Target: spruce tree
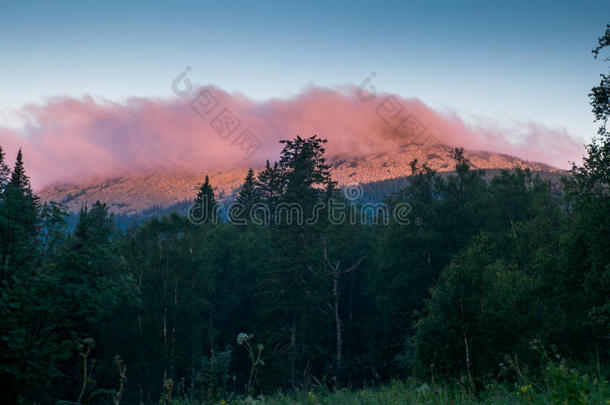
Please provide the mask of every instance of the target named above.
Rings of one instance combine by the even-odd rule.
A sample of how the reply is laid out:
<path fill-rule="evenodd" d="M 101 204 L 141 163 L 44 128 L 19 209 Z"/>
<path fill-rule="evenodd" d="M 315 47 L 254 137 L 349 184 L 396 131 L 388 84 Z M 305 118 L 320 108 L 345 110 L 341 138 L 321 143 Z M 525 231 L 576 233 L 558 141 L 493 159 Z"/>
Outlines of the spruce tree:
<path fill-rule="evenodd" d="M 6 187 L 8 208 L 13 210 L 16 215 L 13 219 L 30 234 L 33 235 L 36 231 L 37 220 L 39 205 L 39 198 L 35 196 L 31 188 L 30 181 L 25 171 L 22 152 L 21 149 L 19 149 L 14 167 Z"/>
<path fill-rule="evenodd" d="M 299 202 L 303 207 L 304 213 L 309 215 L 314 204 L 319 202 L 325 188 L 332 183 L 330 175 L 330 168 L 326 163 L 324 155 L 325 151 L 324 145 L 327 141 L 316 136 L 305 138 L 298 136 L 293 140 L 283 140 L 284 148 L 282 152 L 279 165 L 284 177 L 286 187 L 283 199 L 287 202 Z"/>
<path fill-rule="evenodd" d="M 9 167 L 5 164 L 5 154 L 1 146 L 0 147 L 0 195 L 4 193 L 4 189 L 9 180 L 10 176 L 10 171 Z"/>
<path fill-rule="evenodd" d="M 119 234 L 113 223 L 113 215 L 106 204 L 96 201 L 90 209 L 84 205 L 81 209 L 74 233 L 70 236 L 60 272 L 65 279 L 64 284 L 73 287 L 74 294 L 73 298 L 75 302 L 88 302 L 88 307 L 73 311 L 76 322 L 92 322 L 105 310 L 119 300 L 119 298 L 130 293 L 131 281 L 122 271 L 116 240 Z"/>
<path fill-rule="evenodd" d="M 9 180 L 4 189 L 2 221 L 2 246 L 1 253 L 2 278 L 6 277 L 6 272 L 11 272 L 16 269 L 25 270 L 35 255 L 37 230 L 39 219 L 39 199 L 32 192 L 29 179 L 25 172 L 21 148 L 17 156 L 16 161 Z"/>
<path fill-rule="evenodd" d="M 311 315 L 316 307 L 322 307 L 328 292 L 324 287 L 324 276 L 319 270 L 323 265 L 322 243 L 319 224 L 320 218 L 313 218 L 320 214 L 314 210 L 314 206 L 323 200 L 331 181 L 329 168 L 326 164 L 324 156 L 326 140 L 314 136 L 307 138 L 297 137 L 293 140 L 284 140 L 279 165 L 268 165 L 262 177 L 264 184 L 268 187 L 265 191 L 274 198 L 273 192 L 281 191 L 274 203 L 278 202 L 274 220 L 274 231 L 272 237 L 275 242 L 278 254 L 271 272 L 267 276 L 265 294 L 271 298 L 268 311 L 277 322 L 283 323 L 282 332 L 273 338 L 279 341 L 288 340 L 288 369 L 289 383 L 294 387 L 300 383 L 300 369 L 304 365 L 300 347 L 315 346 L 319 336 L 314 332 L 316 319 Z M 282 187 L 272 188 L 271 186 L 279 183 Z"/>
<path fill-rule="evenodd" d="M 263 202 L 271 207 L 273 207 L 277 202 L 283 190 L 283 182 L 278 162 L 276 162 L 271 167 L 269 160 L 267 160 L 265 169 L 259 173 L 256 183 L 256 186 L 259 190 L 260 197 Z"/>
<path fill-rule="evenodd" d="M 25 191 L 29 190 L 30 185 L 29 184 L 29 180 L 25 173 L 25 172 L 21 147 L 18 152 L 15 164 L 10 178 L 10 182 L 14 187 L 21 188 Z"/>
<path fill-rule="evenodd" d="M 9 180 L 10 170 L 4 161 L 5 155 L 0 145 L 0 261 L 0 288 L 2 288 L 3 278 L 6 263 L 4 259 L 7 255 L 8 243 L 8 220 L 5 193 L 5 189 Z"/>
<path fill-rule="evenodd" d="M 246 176 L 235 203 L 232 207 L 231 212 L 229 213 L 231 221 L 238 225 L 244 225 L 251 222 L 252 207 L 261 200 L 259 191 L 256 187 L 254 171 L 250 168 Z"/>
<path fill-rule="evenodd" d="M 212 223 L 214 224 L 218 222 L 218 204 L 215 198 L 214 192 L 209 180 L 209 176 L 206 175 L 204 182 L 199 189 L 193 204 L 189 211 L 189 217 L 193 223 L 199 224 L 208 223 Z"/>

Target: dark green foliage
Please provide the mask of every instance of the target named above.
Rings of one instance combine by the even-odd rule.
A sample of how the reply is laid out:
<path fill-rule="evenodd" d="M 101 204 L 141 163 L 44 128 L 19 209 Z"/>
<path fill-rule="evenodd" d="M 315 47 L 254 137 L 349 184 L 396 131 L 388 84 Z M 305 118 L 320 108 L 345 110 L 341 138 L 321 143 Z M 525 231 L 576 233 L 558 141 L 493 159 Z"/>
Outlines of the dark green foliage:
<path fill-rule="evenodd" d="M 323 261 L 321 236 L 318 232 L 324 221 L 314 207 L 325 204 L 326 189 L 333 184 L 323 155 L 325 141 L 317 137 L 303 138 L 298 136 L 293 140 L 281 141 L 284 145 L 278 165 L 268 166 L 260 180 L 265 200 L 270 202 L 273 209 L 271 235 L 276 254 L 270 258 L 271 266 L 261 285 L 264 312 L 268 322 L 274 325 L 272 333 L 268 333 L 268 345 L 279 348 L 279 352 L 272 353 L 272 361 L 284 362 L 288 372 L 281 375 L 276 375 L 276 380 L 285 382 L 295 387 L 308 379 L 308 355 L 315 357 L 320 355 L 316 340 L 320 337 L 315 333 L 315 321 L 320 317 L 313 315 L 321 310 L 329 290 L 324 288 L 324 276 L 321 270 Z M 277 196 L 274 190 L 278 190 L 282 193 Z"/>
<path fill-rule="evenodd" d="M 592 91 L 589 95 L 591 100 L 592 110 L 597 121 L 600 122 L 600 126 L 599 135 L 606 135 L 606 126 L 608 119 L 610 116 L 610 75 L 602 73 L 600 84 L 592 89 Z M 603 36 L 599 38 L 597 47 L 592 51 L 596 59 L 597 59 L 601 51 L 610 46 L 610 25 L 609 23 Z M 605 61 L 610 60 L 610 58 L 606 58 Z"/>
<path fill-rule="evenodd" d="M 564 181 L 566 202 L 569 211 L 568 226 L 570 231 L 563 234 L 560 240 L 561 254 L 561 274 L 556 287 L 558 295 L 565 305 L 566 321 L 570 331 L 566 333 L 566 343 L 586 342 L 609 355 L 608 338 L 610 334 L 610 228 L 609 216 L 610 208 L 610 135 L 607 131 L 607 122 L 610 115 L 610 75 L 602 74 L 602 79 L 599 85 L 593 88 L 590 95 L 593 113 L 600 126 L 598 137 L 586 147 L 587 153 L 581 166 L 574 165 L 571 172 L 572 176 Z M 599 41 L 599 46 L 593 51 L 596 58 L 610 45 L 610 24 Z M 582 314 L 577 318 L 572 316 L 577 313 Z M 582 294 L 573 294 L 578 290 Z"/>
<path fill-rule="evenodd" d="M 255 218 L 260 219 L 256 222 L 263 223 L 269 221 L 272 225 L 275 220 L 275 210 L 283 191 L 283 181 L 278 162 L 275 162 L 273 166 L 267 160 L 265 169 L 258 174 L 256 185 L 260 195 L 261 201 L 264 205 L 266 209 L 262 211 L 256 211 L 254 215 Z M 269 219 L 265 220 L 266 215 Z"/>
<path fill-rule="evenodd" d="M 378 306 L 388 313 L 389 326 L 393 332 L 380 337 L 384 342 L 383 362 L 394 372 L 398 372 L 400 367 L 409 369 L 412 365 L 413 357 L 410 341 L 405 342 L 405 330 L 411 336 L 417 315 L 422 309 L 429 290 L 455 254 L 465 247 L 470 238 L 479 231 L 483 223 L 481 213 L 484 208 L 487 188 L 480 171 L 471 170 L 460 149 L 456 149 L 454 153 L 455 163 L 455 173 L 443 179 L 425 165 L 419 166 L 417 161 L 412 162 L 412 181 L 405 189 L 393 196 L 388 201 L 392 207 L 406 203 L 412 211 L 412 223 L 406 226 L 395 221 L 381 231 L 378 247 Z M 420 224 L 416 224 L 414 218 L 419 218 Z M 403 347 L 406 342 L 406 353 Z"/>
<path fill-rule="evenodd" d="M 237 225 L 242 226 L 252 222 L 252 214 L 256 205 L 262 201 L 260 189 L 256 187 L 255 175 L 253 170 L 249 169 L 243 185 L 240 189 L 234 205 L 232 205 L 228 214 L 231 222 Z"/>
<path fill-rule="evenodd" d="M 219 218 L 218 205 L 217 201 L 216 201 L 213 189 L 209 181 L 209 176 L 206 175 L 204 183 L 202 183 L 195 198 L 194 202 L 189 211 L 189 217 L 194 223 L 201 224 L 205 224 L 210 223 L 214 224 L 218 223 Z"/>
<path fill-rule="evenodd" d="M 594 358 L 600 376 L 608 370 L 610 326 L 610 141 L 605 128 L 609 112 L 607 75 L 592 93 L 593 111 L 601 125 L 599 135 L 587 149 L 583 166 L 575 166 L 561 188 L 525 170 L 502 171 L 486 178 L 466 160 L 462 149 L 454 149 L 455 171 L 443 176 L 414 160 L 411 177 L 391 183 L 405 185 L 387 199 L 389 222 L 368 213 L 363 222 L 359 209 L 367 200 L 347 201 L 332 180 L 324 154 L 326 141 L 315 136 L 284 141 L 280 160 L 257 174 L 250 170 L 236 199 L 242 209 L 228 211 L 232 221 L 220 221 L 212 184 L 206 176 L 189 211 L 151 219 L 122 233 L 116 229 L 109 207 L 100 202 L 82 208 L 73 227 L 68 225 L 66 207 L 53 203 L 41 204 L 32 192 L 20 152 L 12 171 L 8 171 L 0 148 L 0 389 L 5 403 L 52 403 L 58 400 L 101 403 L 120 392 L 125 403 L 168 403 L 178 400 L 216 403 L 231 396 L 322 386 L 328 388 L 367 386 L 414 375 L 436 387 L 440 380 L 458 378 L 460 389 L 470 398 L 499 381 L 518 386 L 518 399 L 544 390 L 529 383 L 538 380 L 557 388 L 547 393 L 551 403 L 601 398 L 608 385 L 580 374 L 565 359 L 586 362 Z M 237 336 L 246 330 L 259 347 L 236 351 Z M 595 53 L 603 51 L 610 41 L 608 29 Z M 415 395 L 433 396 L 428 385 Z M 81 344 L 96 341 L 84 355 Z M 260 358 L 247 357 L 256 350 Z"/>
<path fill-rule="evenodd" d="M 19 150 L 14 167 L 6 184 L 2 190 L 0 203 L 2 207 L 0 223 L 2 227 L 0 232 L 2 244 L 0 248 L 0 287 L 4 282 L 11 283 L 11 277 L 18 271 L 23 272 L 30 271 L 36 254 L 36 235 L 38 224 L 39 199 L 32 193 L 29 180 L 24 170 L 22 152 Z M 2 162 L 0 162 L 0 170 L 4 171 Z"/>
<path fill-rule="evenodd" d="M 233 393 L 245 393 L 252 363 L 243 351 L 234 351 L 238 333 L 249 330 L 265 348 L 254 392 L 304 387 L 319 383 L 332 387 L 353 386 L 416 374 L 423 378 L 461 377 L 467 390 L 474 391 L 517 359 L 534 367 L 542 360 L 530 344 L 551 345 L 564 355 L 585 360 L 594 352 L 602 362 L 608 358 L 609 308 L 608 199 L 603 193 L 591 194 L 577 175 L 567 182 L 565 195 L 525 170 L 503 171 L 488 181 L 464 159 L 462 150 L 455 150 L 455 172 L 443 177 L 415 161 L 407 187 L 387 199 L 390 210 L 408 207 L 407 217 L 391 216 L 387 225 L 370 217 L 364 222 L 349 220 L 357 206 L 344 199 L 329 175 L 320 138 L 299 138 L 285 143 L 280 163 L 268 166 L 258 177 L 250 170 L 237 200 L 248 207 L 267 201 L 274 210 L 267 223 L 247 220 L 248 226 L 198 221 L 175 214 L 143 223 L 124 234 L 117 232 L 109 208 L 100 202 L 82 209 L 72 232 L 67 234 L 66 211 L 60 204 L 39 204 L 22 169 L 22 158 L 0 196 L 15 211 L 31 212 L 32 219 L 15 221 L 4 212 L 2 226 L 5 277 L 0 305 L 2 387 L 12 400 L 46 401 L 52 398 L 77 399 L 83 381 L 77 346 L 87 336 L 95 339 L 82 398 L 100 401 L 118 385 L 114 356 L 119 353 L 128 371 L 122 396 L 126 402 L 155 403 L 171 389 L 171 396 L 213 403 Z M 213 212 L 216 206 L 212 186 L 207 178 L 195 198 Z M 329 204 L 341 204 L 335 214 L 345 213 L 344 221 L 329 221 Z M 18 267 L 10 260 L 17 255 L 24 261 Z M 30 237 L 11 239 L 16 231 Z M 299 212 L 281 207 L 301 207 Z"/>
<path fill-rule="evenodd" d="M 10 170 L 5 161 L 5 154 L 1 146 L 0 147 L 0 189 L 3 191 L 10 178 Z"/>

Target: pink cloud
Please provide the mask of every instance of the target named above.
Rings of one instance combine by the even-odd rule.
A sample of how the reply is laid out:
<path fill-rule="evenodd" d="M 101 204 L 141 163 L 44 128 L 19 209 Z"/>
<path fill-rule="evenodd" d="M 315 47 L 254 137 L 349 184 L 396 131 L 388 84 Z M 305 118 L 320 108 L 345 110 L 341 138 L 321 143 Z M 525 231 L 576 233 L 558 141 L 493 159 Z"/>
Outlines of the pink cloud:
<path fill-rule="evenodd" d="M 354 86 L 332 89 L 312 87 L 297 96 L 287 99 L 272 99 L 259 102 L 212 87 L 211 91 L 219 103 L 210 114 L 198 115 L 190 105 L 199 94 L 200 89 L 183 98 L 163 99 L 132 98 L 124 103 L 93 99 L 87 96 L 80 99 L 62 97 L 52 98 L 42 105 L 34 104 L 23 107 L 22 112 L 28 123 L 19 131 L 0 128 L 0 143 L 7 153 L 9 161 L 13 159 L 19 146 L 23 148 L 27 168 L 35 186 L 40 187 L 53 183 L 79 181 L 87 178 L 148 171 L 221 169 L 234 167 L 261 166 L 265 159 L 276 159 L 282 146 L 277 141 L 300 134 L 306 136 L 316 134 L 329 140 L 327 149 L 330 154 L 342 153 L 356 155 L 394 150 L 403 140 L 392 135 L 395 124 L 387 124 L 375 111 L 387 95 L 381 94 L 367 103 L 358 98 Z M 564 130 L 550 128 L 534 123 L 516 123 L 511 129 L 484 122 L 473 125 L 466 124 L 457 115 L 437 112 L 416 99 L 407 99 L 393 96 L 406 114 L 410 113 L 422 124 L 426 132 L 443 143 L 468 149 L 500 152 L 565 168 L 582 156 L 582 145 Z M 240 126 L 224 140 L 209 124 L 225 107 L 239 120 Z M 245 151 L 235 142 L 244 129 L 248 129 L 262 145 L 248 157 L 244 158 Z"/>

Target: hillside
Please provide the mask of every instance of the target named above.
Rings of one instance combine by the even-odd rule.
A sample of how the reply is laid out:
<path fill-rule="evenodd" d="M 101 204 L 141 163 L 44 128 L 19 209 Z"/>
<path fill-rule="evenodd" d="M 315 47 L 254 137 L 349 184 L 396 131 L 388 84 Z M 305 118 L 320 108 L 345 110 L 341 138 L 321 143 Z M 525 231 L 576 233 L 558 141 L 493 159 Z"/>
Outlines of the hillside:
<path fill-rule="evenodd" d="M 43 200 L 60 202 L 66 205 L 72 211 L 76 211 L 84 204 L 90 204 L 98 200 L 108 203 L 112 211 L 118 214 L 129 215 L 139 214 L 152 208 L 167 208 L 193 198 L 196 188 L 208 174 L 220 200 L 227 201 L 241 184 L 248 168 L 238 168 L 223 171 L 175 172 L 160 172 L 116 177 L 79 184 L 57 184 L 40 190 L 39 194 Z M 352 157 L 345 155 L 337 155 L 327 158 L 334 178 L 341 186 L 356 183 L 373 185 L 372 189 L 379 188 L 379 184 L 402 184 L 399 180 L 411 174 L 409 164 L 414 158 L 427 163 L 430 167 L 440 172 L 450 172 L 453 167 L 450 147 L 443 145 L 435 145 L 422 149 L 415 145 L 402 145 L 393 152 Z M 466 151 L 466 155 L 474 168 L 487 169 L 528 168 L 534 172 L 557 173 L 562 171 L 543 163 L 524 161 L 516 157 L 497 153 L 478 151 Z M 376 191 L 376 195 L 392 193 L 394 186 L 387 193 Z M 384 182 L 395 178 L 397 181 Z"/>

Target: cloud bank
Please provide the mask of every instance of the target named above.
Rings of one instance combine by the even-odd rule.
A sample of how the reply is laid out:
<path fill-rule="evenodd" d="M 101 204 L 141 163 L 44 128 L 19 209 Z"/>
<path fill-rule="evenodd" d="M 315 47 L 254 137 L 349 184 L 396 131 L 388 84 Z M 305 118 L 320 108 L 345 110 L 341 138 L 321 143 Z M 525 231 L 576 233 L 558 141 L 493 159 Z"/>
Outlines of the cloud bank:
<path fill-rule="evenodd" d="M 26 123 L 22 130 L 0 128 L 0 142 L 11 164 L 18 149 L 22 147 L 27 168 L 35 188 L 59 182 L 77 182 L 96 177 L 128 174 L 138 172 L 170 170 L 204 170 L 251 166 L 257 167 L 278 157 L 281 146 L 278 141 L 299 134 L 305 136 L 317 135 L 328 139 L 328 154 L 342 153 L 354 156 L 396 150 L 397 144 L 405 141 L 393 135 L 396 123 L 386 121 L 378 108 L 387 100 L 388 94 L 362 96 L 355 87 L 329 88 L 311 87 L 293 98 L 258 101 L 214 87 L 193 89 L 190 94 L 170 99 L 132 98 L 123 103 L 94 99 L 88 96 L 79 99 L 64 97 L 49 98 L 44 104 L 31 104 L 20 109 Z M 508 129 L 486 121 L 468 125 L 455 114 L 435 111 L 417 99 L 391 96 L 401 113 L 415 117 L 425 132 L 443 143 L 468 149 L 499 152 L 566 168 L 570 161 L 580 161 L 584 148 L 563 129 L 555 129 L 531 122 L 519 123 Z"/>

